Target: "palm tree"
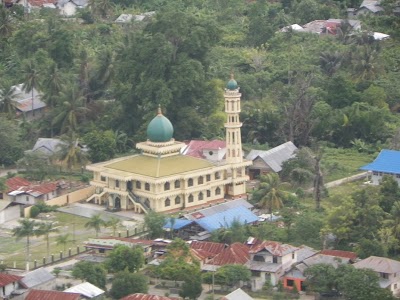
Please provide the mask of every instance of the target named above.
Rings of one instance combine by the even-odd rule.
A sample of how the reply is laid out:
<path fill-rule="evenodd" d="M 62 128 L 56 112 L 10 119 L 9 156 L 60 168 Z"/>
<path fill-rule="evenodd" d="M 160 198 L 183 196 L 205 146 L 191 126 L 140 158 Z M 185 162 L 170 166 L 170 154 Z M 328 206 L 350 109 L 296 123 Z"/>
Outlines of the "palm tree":
<path fill-rule="evenodd" d="M 34 105 L 34 92 L 35 88 L 37 88 L 39 84 L 39 78 L 40 74 L 33 61 L 30 61 L 24 65 L 23 68 L 22 75 L 23 73 L 24 81 L 23 88 L 27 93 L 31 92 L 31 102 L 32 108 L 31 106 L 32 111 L 32 115 L 35 116 Z"/>
<path fill-rule="evenodd" d="M 71 132 L 71 133 L 62 137 L 63 144 L 58 147 L 58 151 L 56 153 L 56 157 L 62 162 L 67 165 L 67 170 L 72 170 L 73 167 L 78 166 L 83 166 L 87 161 L 86 153 L 82 151 L 78 144 L 78 139 L 75 134 L 76 133 Z"/>
<path fill-rule="evenodd" d="M 30 240 L 31 236 L 33 236 L 37 235 L 37 222 L 34 221 L 27 218 L 25 218 L 18 221 L 19 223 L 21 225 L 12 229 L 13 236 L 16 237 L 16 240 L 19 240 L 23 238 L 26 238 L 26 261 L 29 265 L 30 255 Z"/>
<path fill-rule="evenodd" d="M 288 192 L 282 190 L 282 186 L 288 185 L 288 183 L 282 183 L 278 175 L 274 173 L 270 173 L 264 176 L 261 176 L 260 181 L 260 187 L 254 194 L 257 201 L 258 199 L 257 206 L 263 209 L 267 209 L 271 215 L 274 209 L 279 209 L 284 206 L 283 201 L 288 197 Z"/>
<path fill-rule="evenodd" d="M 9 10 L 4 7 L 1 4 L 0 6 L 0 37 L 3 37 L 5 38 L 10 37 L 14 29 L 14 20 Z"/>
<path fill-rule="evenodd" d="M 84 99 L 76 89 L 75 87 L 67 90 L 60 93 L 60 102 L 63 104 L 58 113 L 52 121 L 52 125 L 59 125 L 61 134 L 62 133 L 76 132 L 78 128 L 78 120 L 79 116 L 87 112 L 87 108 L 84 107 Z"/>
<path fill-rule="evenodd" d="M 101 218 L 101 214 L 95 214 L 94 216 L 93 214 L 89 221 L 85 224 L 85 228 L 91 229 L 90 228 L 94 229 L 96 233 L 96 237 L 98 237 L 98 235 L 101 229 L 101 226 L 103 226 L 106 224 L 104 220 Z"/>
<path fill-rule="evenodd" d="M 49 107 L 53 108 L 55 105 L 60 92 L 61 92 L 63 85 L 64 80 L 63 77 L 62 72 L 60 71 L 55 63 L 52 63 L 49 67 L 46 74 L 45 78 L 46 78 L 41 84 L 46 93 L 44 94 L 43 99 Z"/>
<path fill-rule="evenodd" d="M 320 55 L 320 66 L 323 71 L 330 77 L 340 68 L 343 58 L 343 54 L 337 51 L 333 52 L 325 51 L 327 52 L 322 52 Z"/>
<path fill-rule="evenodd" d="M 105 227 L 111 227 L 113 231 L 113 236 L 115 236 L 115 233 L 118 227 L 121 223 L 120 219 L 116 218 L 117 217 L 112 217 L 109 221 L 105 222 Z"/>
<path fill-rule="evenodd" d="M 14 97 L 15 87 L 12 86 L 7 84 L 2 84 L 0 87 L 0 111 L 4 113 L 10 118 L 16 117 L 15 116 L 16 110 L 14 104 Z"/>
<path fill-rule="evenodd" d="M 47 257 L 49 257 L 50 253 L 50 234 L 52 233 L 59 232 L 59 229 L 53 226 L 56 224 L 53 222 L 49 222 L 51 223 L 39 223 L 39 226 L 36 235 L 41 236 L 39 235 L 43 235 L 45 240 L 46 240 L 47 252 Z"/>
<path fill-rule="evenodd" d="M 70 236 L 67 232 L 67 234 L 60 235 L 56 237 L 56 244 L 59 245 L 63 245 L 63 252 L 66 252 L 66 245 L 67 245 L 69 241 L 69 236 Z"/>

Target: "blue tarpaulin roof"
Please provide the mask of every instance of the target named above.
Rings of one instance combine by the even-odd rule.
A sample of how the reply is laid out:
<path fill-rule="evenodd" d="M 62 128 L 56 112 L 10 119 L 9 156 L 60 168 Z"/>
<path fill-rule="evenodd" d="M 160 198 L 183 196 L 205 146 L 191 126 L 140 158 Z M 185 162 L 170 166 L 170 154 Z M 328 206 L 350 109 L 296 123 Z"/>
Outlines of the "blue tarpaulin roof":
<path fill-rule="evenodd" d="M 238 220 L 241 224 L 245 224 L 252 223 L 258 221 L 258 217 L 252 212 L 248 209 L 243 206 L 237 206 L 222 212 L 217 213 L 213 215 L 194 220 L 197 224 L 209 232 L 225 227 L 225 228 L 230 226 L 234 220 Z"/>
<path fill-rule="evenodd" d="M 176 230 L 180 229 L 185 226 L 190 224 L 194 222 L 193 221 L 184 219 L 174 219 L 175 223 L 174 221 L 173 229 Z M 165 229 L 171 229 L 171 218 L 168 218 L 164 226 L 162 227 Z"/>
<path fill-rule="evenodd" d="M 390 150 L 382 150 L 376 159 L 371 163 L 360 168 L 362 170 L 381 172 L 388 173 L 400 174 L 400 151 Z"/>

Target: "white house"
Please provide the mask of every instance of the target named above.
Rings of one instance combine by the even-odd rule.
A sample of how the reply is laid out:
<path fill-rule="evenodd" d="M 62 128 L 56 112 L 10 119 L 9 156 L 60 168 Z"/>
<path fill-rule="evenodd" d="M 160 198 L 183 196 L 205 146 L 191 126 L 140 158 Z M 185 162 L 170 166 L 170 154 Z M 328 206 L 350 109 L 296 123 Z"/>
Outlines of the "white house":
<path fill-rule="evenodd" d="M 397 295 L 400 291 L 400 262 L 398 261 L 387 258 L 374 256 L 371 256 L 352 265 L 358 269 L 370 269 L 377 273 L 379 277 L 379 284 L 381 288 L 387 288 L 391 290 L 394 295 Z"/>
<path fill-rule="evenodd" d="M 251 285 L 252 291 L 261 290 L 265 283 L 269 281 L 274 286 L 278 284 L 278 282 L 285 272 L 289 270 L 293 264 L 297 262 L 297 254 L 298 248 L 288 244 L 284 244 L 273 241 L 266 241 L 260 242 L 250 238 L 247 244 L 254 242 L 249 251 L 250 259 L 246 265 L 252 272 Z"/>
<path fill-rule="evenodd" d="M 9 297 L 12 293 L 13 292 L 18 289 L 19 285 L 18 281 L 22 278 L 22 277 L 5 273 L 0 273 L 0 299 L 4 299 Z"/>
<path fill-rule="evenodd" d="M 400 184 L 400 151 L 392 150 L 388 150 L 384 149 L 386 150 L 382 150 L 375 160 L 371 163 L 360 168 L 361 170 L 370 171 L 369 179 L 373 185 L 379 185 L 384 175 L 391 176 Z"/>

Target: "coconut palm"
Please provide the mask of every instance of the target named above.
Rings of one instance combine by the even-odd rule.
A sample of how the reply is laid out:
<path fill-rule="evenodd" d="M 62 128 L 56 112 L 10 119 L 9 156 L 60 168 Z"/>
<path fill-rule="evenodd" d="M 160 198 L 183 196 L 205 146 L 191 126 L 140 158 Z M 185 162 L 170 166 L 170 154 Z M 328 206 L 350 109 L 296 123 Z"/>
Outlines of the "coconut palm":
<path fill-rule="evenodd" d="M 0 37 L 6 37 L 4 38 L 10 37 L 14 29 L 14 20 L 9 10 L 4 7 L 1 4 L 0 6 Z"/>
<path fill-rule="evenodd" d="M 109 221 L 105 222 L 104 226 L 107 227 L 111 227 L 113 231 L 113 236 L 115 236 L 116 231 L 118 227 L 121 223 L 121 220 L 115 217 L 112 217 Z"/>
<path fill-rule="evenodd" d="M 65 133 L 76 132 L 78 128 L 78 122 L 79 116 L 84 114 L 87 112 L 87 108 L 84 107 L 84 99 L 80 94 L 75 87 L 66 90 L 62 92 L 60 92 L 60 96 L 59 100 L 62 104 L 57 114 L 51 123 L 54 125 L 58 125 L 61 133 Z"/>
<path fill-rule="evenodd" d="M 0 110 L 1 112 L 6 114 L 9 118 L 11 118 L 15 117 L 16 110 L 15 109 L 14 102 L 14 97 L 15 87 L 12 86 L 7 84 L 2 84 L 0 87 Z"/>
<path fill-rule="evenodd" d="M 64 80 L 63 77 L 62 72 L 60 71 L 55 63 L 52 63 L 49 67 L 46 73 L 45 80 L 41 83 L 42 87 L 45 92 L 43 99 L 49 107 L 53 108 L 55 105 L 59 95 L 62 89 Z"/>
<path fill-rule="evenodd" d="M 77 166 L 81 167 L 87 162 L 87 158 L 86 153 L 82 151 L 82 150 L 79 146 L 78 139 L 75 133 L 72 132 L 67 135 L 61 137 L 63 143 L 59 145 L 58 149 L 56 153 L 56 158 L 66 165 L 68 170 L 72 170 L 72 168 Z"/>
<path fill-rule="evenodd" d="M 27 93 L 31 92 L 31 103 L 32 115 L 35 116 L 34 105 L 34 90 L 39 86 L 40 78 L 40 73 L 39 71 L 33 62 L 34 61 L 29 61 L 23 65 L 23 69 L 22 74 L 24 79 L 23 88 Z"/>
<path fill-rule="evenodd" d="M 282 190 L 282 186 L 283 187 L 289 183 L 282 183 L 278 175 L 274 173 L 270 173 L 264 176 L 261 176 L 260 181 L 260 188 L 254 193 L 255 199 L 257 202 L 257 206 L 262 209 L 267 209 L 270 214 L 274 209 L 279 209 L 284 206 L 283 201 L 288 197 L 288 192 Z"/>
<path fill-rule="evenodd" d="M 26 238 L 26 262 L 29 263 L 30 257 L 30 238 L 33 236 L 37 235 L 38 225 L 38 223 L 33 220 L 27 219 L 29 218 L 25 218 L 18 221 L 20 225 L 20 226 L 16 227 L 12 229 L 12 233 L 16 240 L 19 240 L 23 238 Z"/>
<path fill-rule="evenodd" d="M 36 235 L 40 236 L 44 236 L 44 238 L 46 241 L 47 257 L 49 257 L 50 253 L 50 234 L 53 233 L 59 232 L 59 229 L 54 226 L 55 224 L 54 222 L 50 222 L 48 223 L 39 223 L 38 229 L 37 230 Z"/>
<path fill-rule="evenodd" d="M 107 223 L 102 219 L 100 214 L 95 214 L 94 216 L 93 214 L 89 221 L 85 224 L 85 228 L 92 229 L 94 229 L 96 233 L 96 237 L 98 237 L 98 235 L 101 229 L 101 226 L 103 226 Z"/>
<path fill-rule="evenodd" d="M 64 235 L 60 235 L 56 237 L 56 244 L 59 245 L 63 245 L 63 251 L 66 252 L 66 246 L 70 240 L 69 239 L 70 235 L 68 234 L 62 234 Z"/>

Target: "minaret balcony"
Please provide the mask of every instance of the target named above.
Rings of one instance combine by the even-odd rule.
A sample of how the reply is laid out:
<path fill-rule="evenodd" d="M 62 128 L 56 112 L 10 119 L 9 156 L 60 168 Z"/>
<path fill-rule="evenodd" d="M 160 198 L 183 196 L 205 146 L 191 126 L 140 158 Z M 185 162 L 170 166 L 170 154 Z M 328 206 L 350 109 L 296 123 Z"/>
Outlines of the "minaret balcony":
<path fill-rule="evenodd" d="M 224 127 L 227 128 L 238 128 L 242 127 L 242 122 L 234 123 L 228 122 L 230 123 L 224 123 Z"/>

